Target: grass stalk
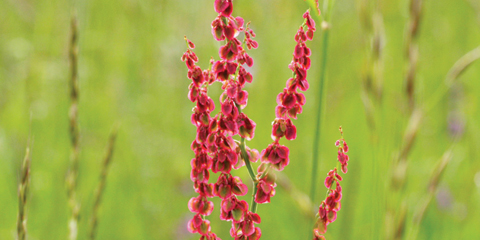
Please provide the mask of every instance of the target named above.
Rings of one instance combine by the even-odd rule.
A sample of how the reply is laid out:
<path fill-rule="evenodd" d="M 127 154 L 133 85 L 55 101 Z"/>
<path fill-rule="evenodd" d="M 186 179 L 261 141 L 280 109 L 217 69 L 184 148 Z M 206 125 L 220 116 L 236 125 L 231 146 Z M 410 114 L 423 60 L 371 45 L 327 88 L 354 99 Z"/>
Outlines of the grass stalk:
<path fill-rule="evenodd" d="M 98 211 L 100 206 L 106 183 L 106 181 L 110 164 L 111 163 L 114 150 L 114 147 L 118 131 L 118 126 L 115 126 L 112 131 L 110 135 L 107 147 L 106 153 L 103 159 L 101 172 L 98 184 L 95 193 L 94 201 L 90 223 L 91 223 L 90 227 L 89 236 L 91 240 L 95 239 L 96 235 L 96 230 L 98 223 Z"/>
<path fill-rule="evenodd" d="M 406 92 L 408 99 L 410 111 L 414 109 L 415 101 L 415 83 L 417 66 L 418 58 L 418 47 L 417 42 L 418 32 L 422 15 L 423 4 L 423 0 L 410 0 L 410 20 L 407 27 L 406 42 L 406 54 L 408 61 L 408 68 L 405 83 L 406 81 Z"/>
<path fill-rule="evenodd" d="M 29 185 L 30 179 L 30 165 L 31 161 L 30 154 L 30 139 L 26 149 L 25 156 L 23 162 L 21 172 L 21 179 L 20 183 L 18 187 L 18 197 L 19 203 L 18 207 L 17 230 L 17 240 L 25 240 L 27 235 L 27 214 L 26 214 Z"/>
<path fill-rule="evenodd" d="M 69 128 L 71 140 L 71 153 L 69 170 L 68 170 L 66 178 L 67 190 L 69 207 L 71 212 L 71 216 L 69 220 L 69 228 L 68 239 L 73 240 L 77 240 L 78 230 L 78 223 L 80 207 L 77 197 L 77 184 L 79 160 L 79 135 L 78 112 L 79 93 L 78 86 L 78 32 L 76 15 L 73 13 L 71 20 L 70 52 L 69 55 L 71 76 L 70 77 L 70 99 L 71 103 L 69 111 Z"/>

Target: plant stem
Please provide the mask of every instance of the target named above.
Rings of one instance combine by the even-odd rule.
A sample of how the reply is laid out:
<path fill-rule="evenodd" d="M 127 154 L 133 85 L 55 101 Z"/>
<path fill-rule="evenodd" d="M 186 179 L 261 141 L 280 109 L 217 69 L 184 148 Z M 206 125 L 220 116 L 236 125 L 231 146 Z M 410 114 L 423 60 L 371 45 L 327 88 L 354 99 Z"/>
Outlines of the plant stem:
<path fill-rule="evenodd" d="M 255 175 L 255 174 L 251 166 L 249 158 L 245 148 L 245 138 L 241 138 L 241 140 L 240 149 L 241 149 L 244 161 L 250 176 L 252 180 L 252 181 L 256 182 L 257 181 Z"/>
<path fill-rule="evenodd" d="M 258 181 L 251 166 L 249 158 L 245 148 L 245 138 L 241 138 L 241 142 L 240 146 L 242 153 L 244 161 L 250 176 L 253 182 L 254 186 L 254 190 L 252 196 L 251 207 L 250 211 L 254 213 L 256 212 L 257 208 L 257 204 L 255 201 L 255 197 L 257 190 L 257 185 Z"/>
<path fill-rule="evenodd" d="M 258 181 L 256 177 L 250 162 L 249 157 L 246 151 L 246 149 L 245 138 L 241 137 L 240 148 L 242 153 L 243 159 L 247 168 L 249 174 L 253 182 L 254 188 L 254 189 L 250 206 L 250 211 L 254 213 L 256 213 L 257 208 L 257 204 L 255 201 L 255 197 L 257 190 L 257 185 Z M 236 105 L 237 108 L 240 114 L 242 111 L 239 105 Z"/>
<path fill-rule="evenodd" d="M 317 107 L 316 128 L 314 138 L 313 148 L 311 181 L 310 198 L 311 202 L 313 203 L 315 199 L 316 182 L 317 178 L 318 159 L 319 145 L 321 134 L 321 122 L 323 99 L 323 89 L 325 80 L 327 56 L 328 45 L 329 29 L 325 28 L 323 31 L 322 46 L 323 50 L 320 76 L 320 80 L 317 97 L 319 95 L 319 99 Z"/>

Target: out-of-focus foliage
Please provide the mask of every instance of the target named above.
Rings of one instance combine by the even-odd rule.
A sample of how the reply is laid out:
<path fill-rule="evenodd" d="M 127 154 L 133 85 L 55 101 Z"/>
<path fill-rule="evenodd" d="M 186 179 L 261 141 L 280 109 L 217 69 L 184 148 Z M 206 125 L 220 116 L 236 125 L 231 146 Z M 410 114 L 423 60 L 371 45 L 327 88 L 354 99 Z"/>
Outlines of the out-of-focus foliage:
<path fill-rule="evenodd" d="M 190 177 L 191 143 L 195 136 L 195 129 L 189 121 L 193 105 L 187 98 L 187 71 L 180 58 L 185 49 L 184 34 L 195 43 L 200 66 L 207 67 L 210 56 L 218 57 L 219 44 L 212 39 L 210 24 L 215 17 L 212 0 L 119 0 L 115 1 L 75 1 L 79 25 L 79 77 L 80 91 L 79 118 L 81 138 L 79 196 L 82 204 L 79 239 L 86 239 L 94 192 L 110 130 L 117 120 L 121 123 L 112 164 L 99 214 L 98 239 L 197 239 L 186 230 L 186 221 L 193 216 L 187 209 L 187 202 L 194 194 Z M 306 93 L 307 104 L 296 122 L 298 133 L 296 141 L 285 142 L 290 148 L 291 163 L 283 172 L 300 191 L 309 191 L 312 147 L 320 147 L 320 156 L 317 200 L 324 196 L 323 178 L 336 164 L 335 140 L 339 138 L 338 126 L 342 124 L 350 150 L 349 174 L 344 177 L 342 208 L 335 223 L 329 225 L 327 239 L 373 239 L 382 237 L 392 162 L 401 146 L 409 114 L 404 89 L 406 66 L 404 36 L 409 16 L 407 0 L 378 1 L 383 18 L 386 39 L 383 51 L 384 77 L 383 103 L 377 110 L 380 120 L 375 133 L 369 129 L 361 97 L 362 77 L 370 43 L 361 24 L 360 1 L 336 0 L 332 16 L 321 146 L 312 146 L 318 82 L 321 51 L 319 30 L 312 43 L 312 66 L 308 77 L 311 89 Z M 16 231 L 17 193 L 21 163 L 27 142 L 31 117 L 32 146 L 31 187 L 28 202 L 28 239 L 66 239 L 68 212 L 65 178 L 70 152 L 68 125 L 69 81 L 68 52 L 72 4 L 67 1 L 6 0 L 0 3 L 0 239 L 14 239 Z M 407 223 L 411 222 L 418 202 L 426 194 L 428 179 L 443 154 L 452 144 L 451 128 L 460 129 L 462 133 L 419 231 L 419 239 L 478 239 L 480 216 L 480 97 L 480 63 L 474 63 L 458 80 L 453 89 L 425 116 L 408 159 L 407 180 L 403 196 L 407 202 Z M 249 103 L 245 111 L 257 124 L 257 131 L 249 146 L 261 150 L 270 142 L 270 124 L 273 120 L 276 94 L 282 90 L 291 73 L 288 67 L 295 44 L 294 36 L 308 5 L 303 1 L 235 0 L 234 16 L 242 16 L 256 32 L 259 48 L 250 52 L 255 62 L 252 72 L 255 81 L 247 87 Z M 449 69 L 462 56 L 480 44 L 479 6 L 474 1 L 426 0 L 418 37 L 417 97 L 419 102 L 427 101 L 442 84 Z M 279 187 L 271 203 L 259 206 L 263 239 L 308 239 L 310 224 L 284 189 Z M 218 220 L 219 200 L 215 199 L 215 210 L 211 217 L 212 229 L 223 239 L 229 239 L 229 223 Z M 217 104 L 221 85 L 215 84 L 210 92 Z M 235 171 L 251 187 L 246 169 Z"/>

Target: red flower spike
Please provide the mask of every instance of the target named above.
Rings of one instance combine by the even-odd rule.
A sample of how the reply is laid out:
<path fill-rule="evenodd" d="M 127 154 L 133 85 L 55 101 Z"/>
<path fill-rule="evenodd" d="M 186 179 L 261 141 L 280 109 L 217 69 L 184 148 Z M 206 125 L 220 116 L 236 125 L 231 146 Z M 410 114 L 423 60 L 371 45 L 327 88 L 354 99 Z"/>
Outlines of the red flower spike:
<path fill-rule="evenodd" d="M 340 185 L 340 181 L 342 181 L 342 177 L 338 173 L 336 168 L 332 169 L 334 170 L 329 171 L 324 183 L 328 190 L 328 195 L 324 201 L 320 205 L 314 230 L 314 239 L 325 239 L 323 235 L 326 231 L 327 225 L 335 221 L 337 217 L 337 212 L 341 209 L 342 189 Z M 336 141 L 335 145 L 338 149 L 338 154 L 337 158 L 342 165 L 342 172 L 347 173 L 348 157 L 344 152 L 346 145 L 342 135 L 342 138 Z M 335 189 L 331 189 L 334 181 L 336 185 Z M 343 133 L 340 127 L 341 132 L 343 136 Z"/>
<path fill-rule="evenodd" d="M 189 69 L 187 76 L 192 82 L 189 87 L 189 99 L 196 103 L 191 118 L 192 124 L 197 127 L 197 138 L 191 145 L 196 157 L 192 161 L 191 179 L 194 183 L 194 189 L 200 195 L 189 200 L 189 209 L 197 215 L 189 223 L 189 231 L 201 233 L 201 240 L 214 240 L 219 238 L 210 230 L 210 222 L 199 216 L 211 214 L 214 203 L 206 201 L 207 197 L 218 196 L 222 199 L 221 219 L 232 221 L 231 235 L 236 239 L 259 239 L 262 231 L 253 224 L 260 223 L 260 216 L 248 211 L 248 203 L 237 200 L 236 195 L 245 195 L 248 190 L 246 185 L 242 183 L 241 179 L 230 174 L 231 169 L 241 167 L 245 162 L 238 159 L 248 157 L 251 162 L 256 162 L 260 155 L 257 150 L 246 147 L 243 152 L 232 137 L 238 134 L 243 138 L 249 140 L 253 138 L 256 124 L 240 111 L 248 103 L 248 94 L 243 88 L 246 82 L 252 82 L 252 74 L 247 72 L 242 65 L 253 66 L 253 59 L 246 53 L 244 45 L 249 49 L 258 47 L 258 43 L 254 40 L 255 35 L 248 22 L 244 28 L 244 20 L 240 17 L 232 17 L 233 0 L 214 0 L 214 7 L 218 15 L 211 25 L 214 38 L 220 41 L 227 40 L 219 50 L 220 61 L 211 60 L 209 69 L 203 70 L 195 64 L 199 60 L 191 49 L 195 47 L 193 43 L 185 38 L 189 49 L 183 54 L 182 59 Z M 313 37 L 314 23 L 307 12 L 305 16 L 308 29 L 307 34 L 302 26 L 296 34 L 297 45 L 292 62 L 289 67 L 293 72 L 293 76 L 287 84 L 287 88 L 279 96 L 276 111 L 277 119 L 274 125 L 274 143 L 270 144 L 261 154 L 262 158 L 257 177 L 264 175 L 256 184 L 257 190 L 255 200 L 261 203 L 270 202 L 270 197 L 275 195 L 275 181 L 273 173 L 268 173 L 267 166 L 281 171 L 289 162 L 289 149 L 277 143 L 284 135 L 288 141 L 296 138 L 296 128 L 291 119 L 297 117 L 305 103 L 305 97 L 296 90 L 307 90 L 306 70 L 310 67 L 311 50 L 304 44 L 307 39 Z M 220 96 L 221 110 L 215 117 L 209 116 L 216 106 L 207 93 L 208 86 L 217 80 L 222 82 L 224 91 Z M 341 199 L 341 188 L 331 190 L 329 201 L 330 205 L 325 205 L 328 211 L 338 211 L 340 204 L 334 201 Z M 215 184 L 209 184 L 210 170 L 221 173 Z M 242 44 L 237 38 L 238 33 L 242 31 L 246 34 Z"/>

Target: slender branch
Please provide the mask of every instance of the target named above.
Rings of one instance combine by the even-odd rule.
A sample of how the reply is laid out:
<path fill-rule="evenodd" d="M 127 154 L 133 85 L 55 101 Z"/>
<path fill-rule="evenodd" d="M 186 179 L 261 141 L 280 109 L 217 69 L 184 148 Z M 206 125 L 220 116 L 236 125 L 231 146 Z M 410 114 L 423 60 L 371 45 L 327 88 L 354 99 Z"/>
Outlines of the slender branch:
<path fill-rule="evenodd" d="M 98 219 L 98 210 L 100 206 L 106 183 L 106 180 L 110 163 L 111 162 L 114 150 L 114 146 L 116 139 L 118 131 L 118 124 L 113 129 L 110 135 L 108 144 L 106 154 L 103 161 L 101 173 L 98 185 L 95 193 L 95 197 L 94 202 L 91 218 L 90 234 L 90 239 L 95 239 Z"/>

